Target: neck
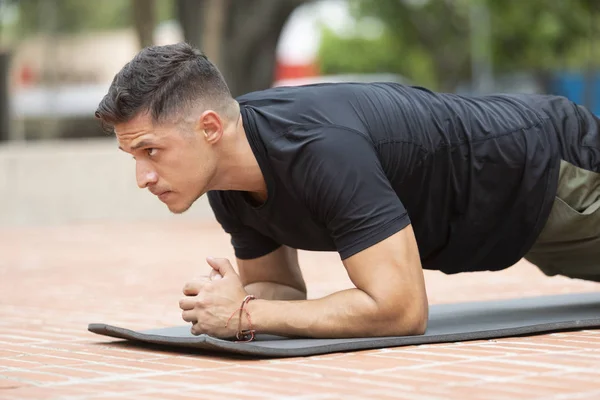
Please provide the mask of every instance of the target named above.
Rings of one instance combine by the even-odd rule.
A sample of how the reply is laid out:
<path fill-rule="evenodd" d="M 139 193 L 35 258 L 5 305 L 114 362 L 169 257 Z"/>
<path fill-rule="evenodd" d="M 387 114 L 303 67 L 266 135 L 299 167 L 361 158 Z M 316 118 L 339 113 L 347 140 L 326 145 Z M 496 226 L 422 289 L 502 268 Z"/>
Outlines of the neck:
<path fill-rule="evenodd" d="M 224 135 L 219 162 L 213 185 L 215 190 L 232 190 L 249 192 L 255 199 L 265 201 L 267 194 L 266 184 L 262 172 L 248 141 L 241 117 L 239 117 L 229 133 Z"/>

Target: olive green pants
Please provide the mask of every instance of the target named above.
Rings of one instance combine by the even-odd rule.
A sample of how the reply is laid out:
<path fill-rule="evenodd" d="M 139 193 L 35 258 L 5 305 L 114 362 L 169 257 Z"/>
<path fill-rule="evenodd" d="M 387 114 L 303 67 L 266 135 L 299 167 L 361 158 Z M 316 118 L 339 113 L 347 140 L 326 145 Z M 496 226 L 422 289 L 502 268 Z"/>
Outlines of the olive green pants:
<path fill-rule="evenodd" d="M 535 265 L 545 274 L 549 276 L 561 275 L 577 279 L 582 279 L 600 282 L 600 174 L 578 168 L 573 165 L 563 161 L 560 168 L 558 191 L 548 221 L 533 247 L 524 258 Z"/>

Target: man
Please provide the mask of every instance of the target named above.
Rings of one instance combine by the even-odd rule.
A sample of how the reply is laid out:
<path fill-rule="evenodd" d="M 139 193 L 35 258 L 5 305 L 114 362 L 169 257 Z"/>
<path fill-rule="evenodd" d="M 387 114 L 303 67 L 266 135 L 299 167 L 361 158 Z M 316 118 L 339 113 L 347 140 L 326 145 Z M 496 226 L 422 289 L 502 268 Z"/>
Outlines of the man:
<path fill-rule="evenodd" d="M 600 121 L 586 109 L 560 97 L 535 95 L 505 95 L 466 97 L 388 83 L 315 85 L 296 88 L 276 88 L 232 98 L 220 72 L 198 51 L 185 44 L 145 48 L 118 73 L 95 115 L 115 132 L 121 149 L 135 157 L 137 184 L 155 194 L 173 213 L 182 213 L 206 192 L 218 221 L 231 238 L 240 275 L 226 258 L 207 258 L 213 272 L 207 280 L 186 283 L 180 304 L 183 319 L 192 324 L 192 333 L 252 340 L 252 332 L 307 337 L 354 337 L 422 334 L 427 326 L 428 306 L 422 268 L 444 271 L 448 274 L 508 268 L 524 256 L 547 273 L 600 281 L 600 178 Z M 308 301 L 296 250 L 337 251 L 355 288 Z"/>

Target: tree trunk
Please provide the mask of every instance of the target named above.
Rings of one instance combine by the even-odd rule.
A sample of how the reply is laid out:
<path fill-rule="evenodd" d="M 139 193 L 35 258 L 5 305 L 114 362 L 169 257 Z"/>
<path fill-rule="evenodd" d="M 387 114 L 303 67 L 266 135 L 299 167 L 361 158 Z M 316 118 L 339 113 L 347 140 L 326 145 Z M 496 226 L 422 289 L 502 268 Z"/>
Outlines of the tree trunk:
<path fill-rule="evenodd" d="M 203 49 L 206 55 L 215 65 L 220 66 L 221 62 L 221 50 L 225 25 L 226 10 L 229 5 L 229 0 L 205 0 L 205 10 L 204 27 L 201 39 L 202 39 Z"/>
<path fill-rule="evenodd" d="M 295 8 L 309 0 L 232 0 L 177 0 L 178 12 L 186 41 L 203 51 L 219 68 L 223 74 L 233 95 L 237 96 L 252 91 L 268 88 L 273 83 L 276 60 L 276 49 L 280 34 L 288 18 Z M 217 33 L 220 37 L 219 46 L 215 46 Z"/>
<path fill-rule="evenodd" d="M 184 40 L 194 47 L 202 50 L 202 37 L 204 22 L 205 0 L 176 0 L 175 5 L 176 8 L 175 13 L 183 31 Z"/>
<path fill-rule="evenodd" d="M 139 46 L 143 48 L 154 45 L 154 41 L 153 34 L 156 23 L 156 11 L 155 0 L 132 0 L 132 9 L 134 25 L 138 39 Z"/>

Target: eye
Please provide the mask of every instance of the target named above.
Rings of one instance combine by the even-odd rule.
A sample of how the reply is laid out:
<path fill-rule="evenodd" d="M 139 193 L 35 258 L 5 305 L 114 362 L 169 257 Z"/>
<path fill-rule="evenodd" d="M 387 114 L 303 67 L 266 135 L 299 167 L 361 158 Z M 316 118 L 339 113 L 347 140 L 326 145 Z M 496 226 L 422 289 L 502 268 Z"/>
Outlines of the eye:
<path fill-rule="evenodd" d="M 148 148 L 150 149 L 146 149 L 148 156 L 152 156 L 156 155 L 157 151 L 159 151 L 155 148 Z"/>

